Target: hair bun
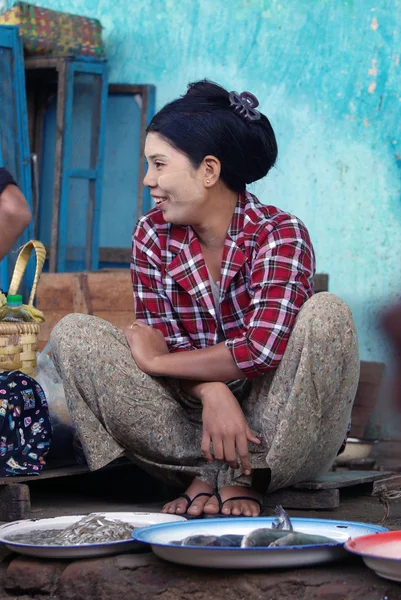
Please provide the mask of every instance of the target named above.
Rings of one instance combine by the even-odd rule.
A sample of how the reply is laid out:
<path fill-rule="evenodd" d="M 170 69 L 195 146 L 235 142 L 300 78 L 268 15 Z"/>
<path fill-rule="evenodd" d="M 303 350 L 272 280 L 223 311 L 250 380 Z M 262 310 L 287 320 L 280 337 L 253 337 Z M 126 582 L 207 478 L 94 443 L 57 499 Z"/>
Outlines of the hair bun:
<path fill-rule="evenodd" d="M 188 84 L 188 88 L 185 96 L 195 96 L 202 97 L 205 99 L 219 99 L 223 99 L 228 100 L 229 94 L 224 88 L 217 84 L 208 80 L 204 79 L 199 81 Z"/>

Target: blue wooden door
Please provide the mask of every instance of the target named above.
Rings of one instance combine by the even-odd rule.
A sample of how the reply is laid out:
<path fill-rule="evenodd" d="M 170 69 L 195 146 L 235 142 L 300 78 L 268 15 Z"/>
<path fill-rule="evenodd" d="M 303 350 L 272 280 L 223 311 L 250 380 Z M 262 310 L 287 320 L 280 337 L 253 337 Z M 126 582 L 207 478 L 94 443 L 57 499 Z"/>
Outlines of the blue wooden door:
<path fill-rule="evenodd" d="M 65 132 L 63 148 L 59 227 L 59 245 L 57 263 L 57 272 L 68 271 L 96 270 L 98 266 L 99 230 L 102 188 L 104 143 L 107 100 L 107 64 L 103 61 L 78 59 L 70 62 L 67 67 L 67 89 L 65 119 Z"/>
<path fill-rule="evenodd" d="M 55 230 L 57 235 L 57 249 L 54 270 L 59 272 L 72 271 L 94 270 L 98 268 L 99 225 L 103 174 L 103 158 L 107 97 L 107 64 L 105 60 L 92 59 L 81 57 L 65 60 L 65 75 L 59 77 L 65 77 L 65 95 L 58 92 L 56 96 L 50 86 L 47 95 L 43 124 L 43 138 L 42 147 L 39 151 L 41 156 L 39 230 L 41 239 L 46 245 L 50 244 Z M 57 126 L 59 103 L 63 106 L 63 122 L 60 179 L 60 197 L 55 198 L 54 189 L 57 158 L 56 154 Z M 56 224 L 54 218 L 55 212 L 57 217 Z"/>
<path fill-rule="evenodd" d="M 109 89 L 106 125 L 104 174 L 100 228 L 100 268 L 118 268 L 129 267 L 130 260 L 132 231 L 136 222 L 140 216 L 149 210 L 151 206 L 149 190 L 144 188 L 142 183 L 145 172 L 144 145 L 146 127 L 155 113 L 155 86 L 149 85 L 110 84 Z"/>
<path fill-rule="evenodd" d="M 60 248 L 64 248 L 57 271 L 80 271 L 87 269 L 129 267 L 131 236 L 135 221 L 151 207 L 149 192 L 140 185 L 145 173 L 143 147 L 146 127 L 155 112 L 155 87 L 150 85 L 110 84 L 108 94 L 105 119 L 100 122 L 105 125 L 104 168 L 95 172 L 90 159 L 90 147 L 92 136 L 92 113 L 94 105 L 93 78 L 82 73 L 75 86 L 75 94 L 70 90 L 68 97 L 74 101 L 66 107 L 66 126 L 63 134 L 70 140 L 65 144 L 63 162 L 65 166 L 63 203 L 60 207 Z M 46 245 L 50 244 L 54 180 L 57 104 L 56 97 L 49 94 L 44 119 L 40 185 L 40 215 L 39 224 L 40 238 Z M 85 246 L 88 229 L 88 186 L 95 175 L 103 181 L 101 199 L 96 202 L 96 216 L 92 223 L 95 233 L 92 243 L 93 262 L 86 267 L 85 260 Z M 70 78 L 70 87 L 74 79 Z M 86 63 L 86 70 L 90 63 Z"/>
<path fill-rule="evenodd" d="M 14 177 L 32 209 L 32 195 L 27 113 L 24 65 L 22 43 L 18 33 L 18 27 L 10 26 L 0 26 L 0 166 L 6 167 Z M 1 288 L 8 290 L 9 277 L 14 267 L 17 254 L 14 250 L 0 263 L 0 272 Z M 16 243 L 14 248 L 17 248 L 29 240 L 33 232 L 33 224 L 31 224 Z M 27 278 L 30 283 L 33 279 L 33 264 L 28 264 Z"/>

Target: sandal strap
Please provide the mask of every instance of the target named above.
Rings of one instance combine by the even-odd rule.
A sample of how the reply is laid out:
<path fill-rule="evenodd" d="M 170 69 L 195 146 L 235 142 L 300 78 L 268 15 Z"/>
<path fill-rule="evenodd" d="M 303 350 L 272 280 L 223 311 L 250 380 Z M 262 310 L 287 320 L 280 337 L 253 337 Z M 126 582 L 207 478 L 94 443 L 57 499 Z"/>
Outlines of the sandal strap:
<path fill-rule="evenodd" d="M 223 505 L 223 502 L 220 495 L 218 491 L 217 490 L 214 494 L 218 501 L 219 513 L 221 513 Z"/>
<path fill-rule="evenodd" d="M 209 498 L 213 496 L 214 494 L 212 493 L 203 492 L 199 493 L 193 498 L 191 503 L 193 503 L 198 497 L 205 496 L 209 497 Z"/>
<path fill-rule="evenodd" d="M 188 494 L 184 493 L 182 493 L 178 496 L 183 498 L 187 501 L 187 505 L 186 510 L 190 509 L 189 508 L 196 499 L 202 496 L 212 497 L 215 494 L 205 492 L 201 492 L 191 499 Z"/>
<path fill-rule="evenodd" d="M 259 505 L 261 511 L 263 507 L 261 502 L 256 498 L 248 496 L 236 496 L 228 498 L 220 503 L 222 508 L 227 501 L 243 500 L 247 500 L 255 502 Z M 220 500 L 221 502 L 221 498 L 220 496 Z"/>
<path fill-rule="evenodd" d="M 188 509 L 192 502 L 191 498 L 185 493 L 182 493 L 178 496 L 184 498 L 187 502 L 187 509 Z"/>

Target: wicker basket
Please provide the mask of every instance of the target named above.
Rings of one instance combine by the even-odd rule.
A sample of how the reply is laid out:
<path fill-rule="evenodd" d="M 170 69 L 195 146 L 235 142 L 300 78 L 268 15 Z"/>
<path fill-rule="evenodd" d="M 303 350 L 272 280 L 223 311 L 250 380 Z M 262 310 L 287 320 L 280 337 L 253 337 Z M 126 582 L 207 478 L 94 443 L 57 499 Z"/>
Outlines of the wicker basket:
<path fill-rule="evenodd" d="M 35 322 L 0 322 L 0 371 L 20 370 L 26 374 L 34 377 L 36 369 L 36 359 L 37 341 L 40 328 L 40 324 Z M 33 305 L 33 301 L 36 293 L 36 289 L 46 256 L 46 252 L 42 243 L 31 239 L 22 249 L 17 259 L 9 290 L 9 294 L 13 295 L 17 293 L 27 266 L 28 261 L 33 250 L 36 252 L 36 268 L 34 280 L 28 303 L 29 307 Z"/>

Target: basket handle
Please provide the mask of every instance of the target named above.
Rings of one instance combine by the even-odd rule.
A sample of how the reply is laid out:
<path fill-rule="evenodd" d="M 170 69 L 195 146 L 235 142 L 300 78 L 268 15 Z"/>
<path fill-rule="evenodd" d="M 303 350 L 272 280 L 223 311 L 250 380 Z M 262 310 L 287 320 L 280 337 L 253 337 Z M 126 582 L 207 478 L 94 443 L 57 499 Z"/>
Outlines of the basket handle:
<path fill-rule="evenodd" d="M 46 257 L 46 251 L 44 246 L 39 240 L 31 240 L 22 247 L 16 262 L 8 293 L 11 295 L 15 295 L 18 291 L 20 285 L 25 272 L 28 261 L 33 250 L 35 250 L 36 256 L 36 266 L 34 279 L 28 303 L 29 306 L 33 306 L 33 302 L 36 292 L 37 285 L 41 274 Z"/>

